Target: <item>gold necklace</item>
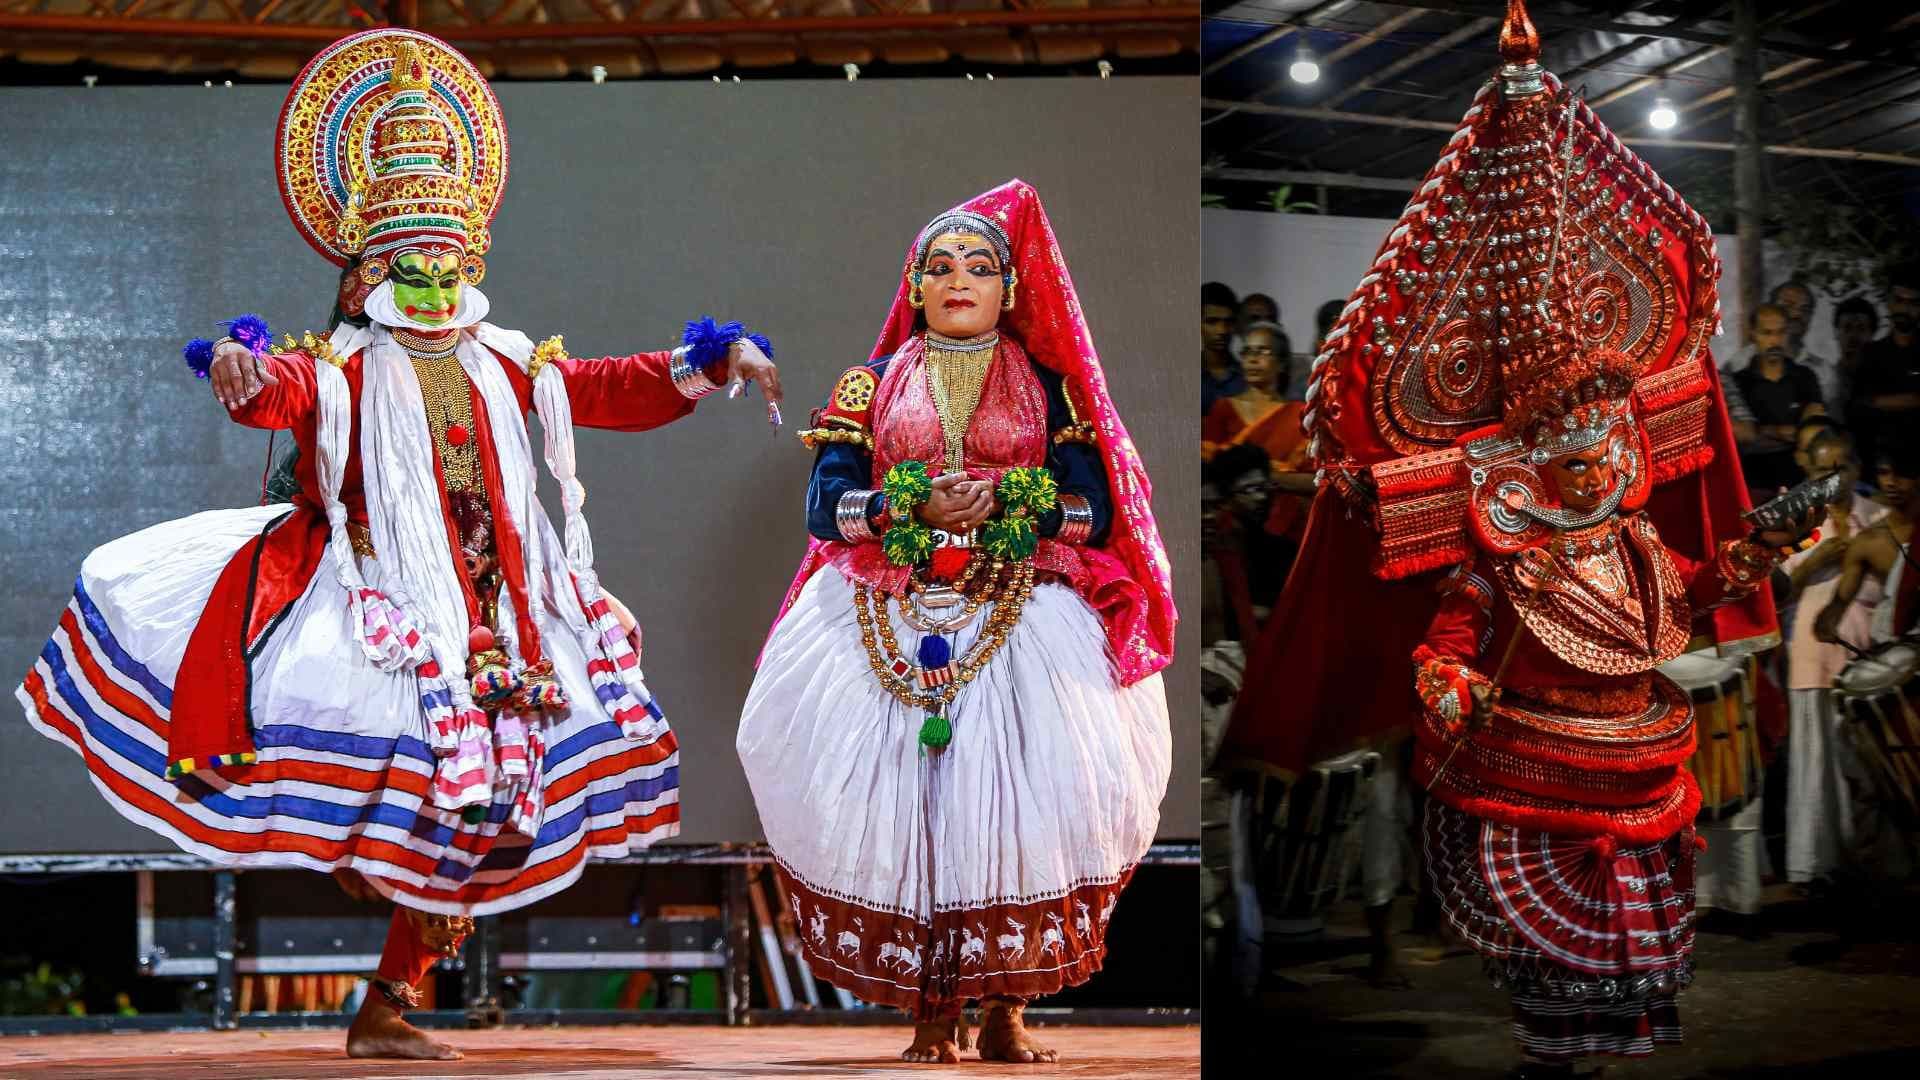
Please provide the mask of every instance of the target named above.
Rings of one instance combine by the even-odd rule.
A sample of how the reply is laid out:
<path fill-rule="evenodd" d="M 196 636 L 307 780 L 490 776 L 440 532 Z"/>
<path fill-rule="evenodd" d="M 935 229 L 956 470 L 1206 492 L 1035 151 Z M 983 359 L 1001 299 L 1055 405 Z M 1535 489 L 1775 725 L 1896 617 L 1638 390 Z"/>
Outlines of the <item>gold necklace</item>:
<path fill-rule="evenodd" d="M 973 416 L 977 409 L 997 349 L 998 335 L 993 333 L 963 342 L 928 332 L 924 346 L 931 392 L 941 421 L 947 469 L 956 473 L 964 468 L 964 441 Z"/>
<path fill-rule="evenodd" d="M 451 349 L 441 353 L 418 354 L 409 349 L 429 427 L 440 461 L 444 482 L 449 492 L 475 492 L 484 490 L 474 426 L 470 383 L 463 368 Z"/>

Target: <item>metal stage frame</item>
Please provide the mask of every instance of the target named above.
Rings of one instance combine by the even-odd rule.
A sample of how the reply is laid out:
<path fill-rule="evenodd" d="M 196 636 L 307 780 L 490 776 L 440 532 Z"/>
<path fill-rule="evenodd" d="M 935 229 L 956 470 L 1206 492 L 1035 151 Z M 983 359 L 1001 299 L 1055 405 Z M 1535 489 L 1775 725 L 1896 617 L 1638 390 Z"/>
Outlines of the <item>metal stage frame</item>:
<path fill-rule="evenodd" d="M 294 974 L 311 968 L 274 963 L 274 957 L 237 957 L 236 880 L 243 870 L 224 869 L 194 855 L 178 853 L 0 855 L 0 874 L 21 876 L 130 873 L 137 875 L 137 938 L 142 973 L 164 977 L 211 977 L 211 1012 L 154 1013 L 137 1016 L 0 1016 L 0 1035 L 57 1034 L 195 1029 L 229 1030 L 298 1027 L 345 1027 L 351 1017 L 343 1013 L 240 1013 L 236 989 L 241 974 Z M 826 1023 L 887 1024 L 904 1022 L 899 1014 L 889 1009 L 756 1009 L 750 1007 L 754 949 L 748 888 L 750 869 L 772 865 L 765 844 L 664 845 L 618 859 L 594 861 L 596 866 L 708 866 L 725 875 L 721 914 L 724 933 L 716 949 L 610 954 L 605 964 L 590 953 L 560 954 L 574 959 L 521 957 L 513 966 L 530 970 L 590 970 L 601 967 L 659 970 L 720 970 L 723 1000 L 719 1009 L 501 1009 L 496 994 L 502 963 L 497 916 L 479 917 L 459 961 L 466 1008 L 409 1012 L 409 1020 L 423 1027 L 447 1028 L 507 1025 L 625 1025 Z M 153 873 L 198 871 L 212 876 L 213 958 L 170 958 L 154 947 Z M 1084 1009 L 1035 1007 L 1028 1012 L 1035 1019 L 1084 1025 L 1153 1026 L 1195 1024 L 1199 1009 Z M 1200 867 L 1200 844 L 1196 842 L 1157 842 L 1140 862 L 1142 866 Z M 372 968 L 378 957 L 336 957 L 330 971 L 342 966 Z"/>

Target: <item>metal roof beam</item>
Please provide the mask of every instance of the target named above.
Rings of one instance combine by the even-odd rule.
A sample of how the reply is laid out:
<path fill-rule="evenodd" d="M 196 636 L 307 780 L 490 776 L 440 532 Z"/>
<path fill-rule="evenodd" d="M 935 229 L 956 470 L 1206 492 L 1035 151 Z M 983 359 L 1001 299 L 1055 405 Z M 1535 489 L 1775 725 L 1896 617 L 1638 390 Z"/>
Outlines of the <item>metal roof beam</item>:
<path fill-rule="evenodd" d="M 1458 124 L 1407 117 L 1394 117 L 1313 107 L 1256 104 L 1202 98 L 1202 108 L 1230 108 L 1249 113 L 1284 116 L 1302 119 L 1365 124 L 1398 128 L 1452 132 Z M 1765 153 L 1784 156 L 1811 157 L 1920 166 L 1920 156 L 1784 144 L 1771 144 L 1761 147 Z M 1716 141 L 1634 137 L 1621 139 L 1629 145 L 1733 152 L 1734 143 Z"/>
<path fill-rule="evenodd" d="M 1692 29 L 1679 19 L 1661 26 L 1622 22 L 1556 11 L 1544 14 L 1530 13 L 1530 18 L 1543 33 L 1559 29 L 1592 31 L 1688 41 L 1696 44 L 1729 47 L 1733 40 L 1731 35 Z M 1777 37 L 1765 37 L 1759 41 L 1759 49 L 1787 55 L 1837 63 L 1865 59 L 1876 59 L 1885 64 L 1920 69 L 1920 58 L 1905 50 L 1870 46 L 1835 49 Z M 1503 17 L 1506 5 L 1488 0 L 1375 0 L 1383 5 L 1488 17 Z"/>
<path fill-rule="evenodd" d="M 1410 179 L 1366 176 L 1347 173 L 1270 169 L 1216 167 L 1203 169 L 1203 179 L 1320 186 L 1391 191 L 1404 194 L 1411 191 L 1421 182 L 1419 177 Z"/>

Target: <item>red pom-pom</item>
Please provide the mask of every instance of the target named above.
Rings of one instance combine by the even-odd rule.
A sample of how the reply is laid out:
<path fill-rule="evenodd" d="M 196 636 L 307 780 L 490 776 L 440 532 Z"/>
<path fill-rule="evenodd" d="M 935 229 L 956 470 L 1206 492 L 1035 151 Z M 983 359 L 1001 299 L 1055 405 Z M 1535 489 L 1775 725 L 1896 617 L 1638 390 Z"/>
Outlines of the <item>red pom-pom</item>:
<path fill-rule="evenodd" d="M 495 639 L 491 630 L 485 626 L 475 626 L 469 631 L 469 653 L 477 653 L 492 650 L 495 646 Z"/>
<path fill-rule="evenodd" d="M 964 570 L 971 556 L 970 548 L 942 547 L 935 549 L 932 555 L 930 573 L 935 580 L 951 581 L 957 578 Z"/>
<path fill-rule="evenodd" d="M 1817 527 L 1810 531 L 1808 539 L 1812 541 L 1818 541 L 1821 537 L 1821 530 Z"/>
<path fill-rule="evenodd" d="M 1699 852 L 1703 853 L 1708 850 L 1708 842 L 1705 836 L 1696 831 L 1693 838 L 1695 847 Z"/>
<path fill-rule="evenodd" d="M 1603 860 L 1610 861 L 1615 857 L 1617 846 L 1614 838 L 1609 835 L 1602 835 L 1593 839 L 1590 844 L 1591 849 L 1597 857 Z"/>
<path fill-rule="evenodd" d="M 469 431 L 462 425 L 456 424 L 449 427 L 446 434 L 447 441 L 450 445 L 457 446 L 465 445 L 469 438 Z"/>

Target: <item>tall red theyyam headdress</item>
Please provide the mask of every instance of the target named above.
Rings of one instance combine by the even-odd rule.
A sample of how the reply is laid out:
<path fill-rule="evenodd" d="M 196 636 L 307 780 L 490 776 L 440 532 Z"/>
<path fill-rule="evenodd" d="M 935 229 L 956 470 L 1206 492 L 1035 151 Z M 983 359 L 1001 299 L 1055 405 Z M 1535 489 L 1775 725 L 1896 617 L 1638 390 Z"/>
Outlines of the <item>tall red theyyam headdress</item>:
<path fill-rule="evenodd" d="M 1110 397 L 1101 364 L 1064 259 L 1039 197 L 1032 187 L 1017 178 L 971 199 L 949 212 L 980 215 L 1004 232 L 1019 281 L 1016 307 L 1002 316 L 998 329 L 1015 337 L 1034 361 L 1064 376 L 1081 416 L 1094 424 L 1115 510 L 1107 549 L 1121 560 L 1148 596 L 1144 621 L 1115 638 L 1122 677 L 1128 684 L 1166 666 L 1172 655 L 1177 621 L 1169 562 L 1151 507 L 1151 485 L 1144 466 Z M 909 285 L 903 278 L 872 355 L 875 359 L 892 354 L 916 332 L 916 311 L 908 302 Z M 916 237 L 905 260 L 909 266 L 919 258 L 923 235 Z"/>
<path fill-rule="evenodd" d="M 1724 414 L 1707 340 L 1719 331 L 1718 261 L 1708 223 L 1538 62 L 1539 38 L 1519 0 L 1511 0 L 1499 47 L 1504 63 L 1480 91 L 1349 301 L 1313 365 L 1305 424 L 1326 483 L 1372 515 L 1382 539 L 1375 570 L 1391 578 L 1461 561 L 1472 551 L 1468 522 L 1475 480 L 1556 430 L 1585 426 L 1600 412 L 1618 412 L 1644 436 L 1643 478 L 1662 485 L 1721 463 L 1710 484 L 1738 503 L 1742 486 L 1730 447 L 1716 447 L 1709 422 Z"/>
<path fill-rule="evenodd" d="M 1289 772 L 1407 727 L 1412 650 L 1431 619 L 1437 593 L 1416 574 L 1464 563 L 1502 539 L 1520 547 L 1543 537 L 1488 528 L 1503 484 L 1544 497 L 1532 460 L 1556 436 L 1576 442 L 1598 423 L 1630 425 L 1635 509 L 1643 503 L 1667 545 L 1700 560 L 1723 539 L 1746 534 L 1746 493 L 1708 340 L 1719 330 L 1718 261 L 1706 221 L 1538 62 L 1541 41 L 1519 0 L 1509 0 L 1497 71 L 1480 89 L 1346 305 L 1312 367 L 1304 425 L 1321 481 L 1301 553 L 1262 636 L 1248 654 L 1247 675 L 1222 754 Z M 1714 611 L 1700 626 L 1728 651 L 1758 649 L 1779 640 L 1770 599 L 1763 591 Z"/>

